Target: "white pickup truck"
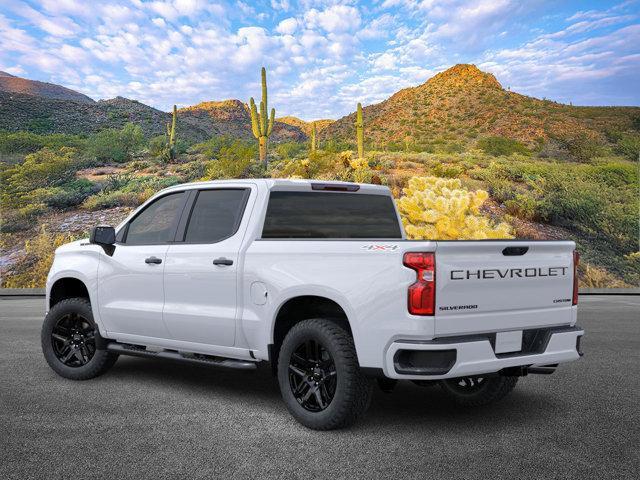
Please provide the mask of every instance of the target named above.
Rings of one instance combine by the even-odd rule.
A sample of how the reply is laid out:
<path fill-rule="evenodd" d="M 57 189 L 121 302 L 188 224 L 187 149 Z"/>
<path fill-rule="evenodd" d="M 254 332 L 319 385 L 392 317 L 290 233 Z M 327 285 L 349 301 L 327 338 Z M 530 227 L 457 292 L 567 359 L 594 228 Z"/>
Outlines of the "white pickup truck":
<path fill-rule="evenodd" d="M 457 404 L 475 406 L 498 400 L 513 390 L 518 377 L 531 373 L 552 373 L 558 364 L 580 358 L 583 330 L 577 326 L 577 256 L 573 241 L 406 241 L 402 224 L 388 188 L 363 184 L 268 179 L 192 183 L 164 189 L 137 209 L 119 227 L 95 227 L 90 238 L 59 247 L 47 281 L 46 315 L 41 336 L 44 355 L 51 368 L 65 378 L 81 380 L 99 376 L 114 364 L 119 355 L 135 355 L 241 369 L 255 369 L 259 362 L 270 362 L 288 410 L 299 422 L 313 429 L 332 429 L 349 425 L 368 408 L 375 379 L 383 390 L 390 390 L 398 380 L 411 380 L 422 385 L 438 384 Z"/>

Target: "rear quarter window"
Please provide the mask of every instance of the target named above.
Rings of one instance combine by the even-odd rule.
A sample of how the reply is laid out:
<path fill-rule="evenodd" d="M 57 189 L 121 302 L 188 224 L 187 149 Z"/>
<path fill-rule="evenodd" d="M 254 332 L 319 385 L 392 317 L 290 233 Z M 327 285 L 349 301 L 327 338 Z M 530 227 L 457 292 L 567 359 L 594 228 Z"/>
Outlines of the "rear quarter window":
<path fill-rule="evenodd" d="M 326 192 L 297 192 L 275 191 L 270 194 L 262 235 L 262 238 L 314 238 L 337 239 L 369 238 L 386 239 L 400 239 L 402 236 L 396 211 L 391 197 L 384 195 L 361 194 Z"/>

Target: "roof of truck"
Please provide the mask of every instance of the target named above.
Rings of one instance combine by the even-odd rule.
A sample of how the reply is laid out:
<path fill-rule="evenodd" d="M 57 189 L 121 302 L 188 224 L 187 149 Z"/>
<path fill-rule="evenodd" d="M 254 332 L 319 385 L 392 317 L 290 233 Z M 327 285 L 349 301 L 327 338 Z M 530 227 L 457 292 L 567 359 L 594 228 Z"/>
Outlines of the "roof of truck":
<path fill-rule="evenodd" d="M 388 187 L 380 185 L 324 180 L 294 179 L 264 178 L 262 179 L 242 179 L 220 180 L 198 182 L 186 183 L 173 186 L 163 190 L 164 191 L 178 189 L 203 187 L 216 185 L 233 184 L 252 184 L 263 183 L 268 189 L 287 190 L 310 190 L 312 185 L 341 186 L 348 187 L 359 186 L 358 190 L 351 193 L 367 193 L 390 194 Z"/>

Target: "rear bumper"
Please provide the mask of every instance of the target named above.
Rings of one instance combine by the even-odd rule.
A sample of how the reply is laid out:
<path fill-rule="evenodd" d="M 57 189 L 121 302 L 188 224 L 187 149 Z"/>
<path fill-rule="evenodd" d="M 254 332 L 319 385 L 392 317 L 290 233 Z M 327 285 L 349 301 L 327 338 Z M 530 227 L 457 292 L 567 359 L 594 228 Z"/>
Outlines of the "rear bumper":
<path fill-rule="evenodd" d="M 492 342 L 492 334 L 456 337 L 445 337 L 428 341 L 408 340 L 400 340 L 393 342 L 385 352 L 384 373 L 388 378 L 434 380 L 473 375 L 493 373 L 509 367 L 552 365 L 577 360 L 581 355 L 579 338 L 584 334 L 584 330 L 577 326 L 546 328 L 537 340 L 521 352 L 505 354 L 495 354 Z"/>

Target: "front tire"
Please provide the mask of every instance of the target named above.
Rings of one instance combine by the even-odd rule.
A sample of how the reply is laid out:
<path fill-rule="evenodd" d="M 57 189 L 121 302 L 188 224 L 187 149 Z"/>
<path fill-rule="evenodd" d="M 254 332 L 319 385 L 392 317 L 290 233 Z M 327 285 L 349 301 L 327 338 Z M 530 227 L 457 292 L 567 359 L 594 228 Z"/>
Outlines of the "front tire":
<path fill-rule="evenodd" d="M 101 348 L 98 329 L 93 318 L 90 302 L 84 298 L 72 298 L 63 300 L 52 307 L 45 318 L 41 334 L 41 341 L 44 357 L 51 368 L 62 377 L 74 380 L 84 380 L 96 377 L 104 373 L 113 366 L 119 355 Z"/>
<path fill-rule="evenodd" d="M 281 346 L 278 363 L 278 379 L 282 396 L 286 406 L 293 417 L 306 427 L 317 430 L 328 430 L 342 428 L 352 424 L 365 413 L 370 404 L 373 386 L 371 381 L 362 374 L 351 335 L 335 323 L 325 319 L 312 319 L 299 322 L 288 332 Z"/>
<path fill-rule="evenodd" d="M 518 379 L 517 377 L 495 376 L 482 376 L 464 377 L 444 380 L 440 381 L 440 385 L 445 394 L 458 405 L 466 407 L 476 407 L 486 405 L 500 400 L 510 393 L 516 386 Z"/>

